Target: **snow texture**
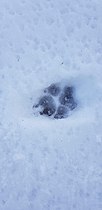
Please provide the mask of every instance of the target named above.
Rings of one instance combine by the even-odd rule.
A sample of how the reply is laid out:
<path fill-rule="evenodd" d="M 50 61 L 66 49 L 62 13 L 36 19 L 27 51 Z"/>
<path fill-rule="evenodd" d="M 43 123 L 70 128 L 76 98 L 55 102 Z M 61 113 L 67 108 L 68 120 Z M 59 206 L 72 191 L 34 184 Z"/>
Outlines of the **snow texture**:
<path fill-rule="evenodd" d="M 94 0 L 4 0 L 0 0 L 0 210 L 102 210 L 102 108 L 102 14 L 102 1 Z M 39 115 L 34 115 L 32 107 L 39 100 L 39 96 L 43 94 L 43 90 L 51 84 L 67 80 L 69 85 L 75 87 L 75 96 L 78 106 L 69 117 L 59 120 L 53 119 Z"/>

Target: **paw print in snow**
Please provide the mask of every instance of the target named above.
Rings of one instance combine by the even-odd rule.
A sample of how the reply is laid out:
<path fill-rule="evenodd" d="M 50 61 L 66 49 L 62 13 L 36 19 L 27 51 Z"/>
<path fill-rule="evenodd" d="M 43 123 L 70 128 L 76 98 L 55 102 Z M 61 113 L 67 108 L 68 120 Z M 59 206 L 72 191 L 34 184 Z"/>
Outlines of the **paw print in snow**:
<path fill-rule="evenodd" d="M 65 85 L 67 84 L 63 85 L 60 83 L 56 83 L 52 84 L 46 88 L 44 90 L 43 96 L 41 96 L 38 102 L 34 107 L 33 105 L 34 111 L 35 113 L 37 108 L 40 115 L 45 115 L 51 117 L 55 119 L 60 119 L 68 117 L 70 112 L 77 107 L 77 104 L 74 98 L 74 88 L 71 86 Z"/>

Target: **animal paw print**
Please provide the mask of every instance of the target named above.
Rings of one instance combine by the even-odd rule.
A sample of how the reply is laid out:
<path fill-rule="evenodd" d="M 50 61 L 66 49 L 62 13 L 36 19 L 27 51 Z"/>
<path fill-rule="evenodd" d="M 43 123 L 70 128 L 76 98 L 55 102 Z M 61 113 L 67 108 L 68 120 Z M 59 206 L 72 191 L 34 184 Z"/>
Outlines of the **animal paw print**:
<path fill-rule="evenodd" d="M 63 85 L 60 83 L 56 83 L 52 84 L 48 87 L 44 89 L 43 94 L 42 98 L 41 96 L 37 104 L 33 106 L 35 112 L 36 108 L 41 116 L 42 115 L 43 115 L 51 117 L 56 119 L 60 119 L 68 117 L 70 112 L 77 107 L 77 104 L 74 98 L 74 88 L 71 86 L 65 85 L 67 84 Z"/>

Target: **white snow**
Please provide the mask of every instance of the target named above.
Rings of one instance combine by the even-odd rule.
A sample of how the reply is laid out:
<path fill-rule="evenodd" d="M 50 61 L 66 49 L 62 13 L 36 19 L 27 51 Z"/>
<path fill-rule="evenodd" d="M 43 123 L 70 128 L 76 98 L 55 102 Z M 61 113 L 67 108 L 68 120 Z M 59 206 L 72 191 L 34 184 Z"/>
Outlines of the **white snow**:
<path fill-rule="evenodd" d="M 102 1 L 94 0 L 0 0 L 0 210 L 102 210 L 102 107 L 102 11 Z M 76 88 L 76 98 L 78 102 L 78 107 L 67 119 L 56 120 L 41 116 L 34 116 L 32 107 L 42 93 L 43 89 L 55 82 L 58 82 L 66 80 Z"/>

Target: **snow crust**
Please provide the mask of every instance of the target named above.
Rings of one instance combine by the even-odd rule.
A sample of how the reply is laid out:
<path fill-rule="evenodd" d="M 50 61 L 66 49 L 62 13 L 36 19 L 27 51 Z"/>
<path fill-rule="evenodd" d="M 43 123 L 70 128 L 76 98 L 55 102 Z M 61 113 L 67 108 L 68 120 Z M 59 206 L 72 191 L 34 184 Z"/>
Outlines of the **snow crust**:
<path fill-rule="evenodd" d="M 0 3 L 0 210 L 102 210 L 102 107 L 102 11 L 102 1 L 89 0 L 10 0 L 1 0 Z M 52 83 L 61 81 L 66 81 L 75 87 L 75 95 L 78 105 L 73 114 L 67 118 L 60 120 L 56 120 L 40 116 L 34 116 L 32 107 L 42 93 L 43 89 Z"/>

